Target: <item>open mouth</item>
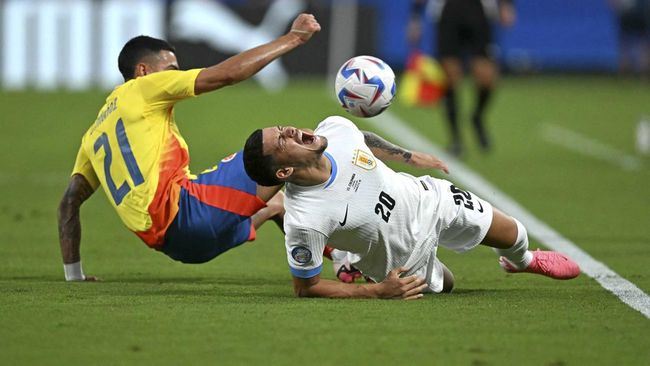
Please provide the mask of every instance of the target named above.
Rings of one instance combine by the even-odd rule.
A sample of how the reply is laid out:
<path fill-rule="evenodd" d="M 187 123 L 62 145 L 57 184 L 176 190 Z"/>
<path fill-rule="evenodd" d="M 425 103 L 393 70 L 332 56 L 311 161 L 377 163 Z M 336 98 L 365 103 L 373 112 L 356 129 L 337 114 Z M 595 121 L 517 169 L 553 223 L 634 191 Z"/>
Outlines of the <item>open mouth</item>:
<path fill-rule="evenodd" d="M 310 145 L 314 143 L 316 139 L 316 136 L 312 134 L 308 133 L 304 131 L 301 131 L 301 135 L 300 138 L 303 145 Z"/>

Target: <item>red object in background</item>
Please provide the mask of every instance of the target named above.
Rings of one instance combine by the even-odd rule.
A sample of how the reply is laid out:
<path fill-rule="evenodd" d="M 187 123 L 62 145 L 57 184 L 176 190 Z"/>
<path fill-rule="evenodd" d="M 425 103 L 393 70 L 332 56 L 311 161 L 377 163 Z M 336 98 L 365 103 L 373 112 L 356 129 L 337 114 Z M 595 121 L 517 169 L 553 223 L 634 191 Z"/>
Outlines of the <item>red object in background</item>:
<path fill-rule="evenodd" d="M 407 61 L 405 71 L 400 84 L 400 100 L 407 105 L 418 105 L 423 106 L 430 105 L 434 105 L 444 96 L 446 89 L 446 79 L 443 70 L 436 60 L 430 56 L 418 50 L 410 52 Z"/>

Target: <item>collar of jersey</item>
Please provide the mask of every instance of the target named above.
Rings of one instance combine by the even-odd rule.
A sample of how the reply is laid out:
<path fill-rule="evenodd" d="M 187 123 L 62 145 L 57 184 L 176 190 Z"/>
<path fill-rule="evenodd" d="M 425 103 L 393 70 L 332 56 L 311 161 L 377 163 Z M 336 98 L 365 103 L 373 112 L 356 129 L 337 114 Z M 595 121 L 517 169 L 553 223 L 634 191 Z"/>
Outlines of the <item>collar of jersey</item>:
<path fill-rule="evenodd" d="M 324 156 L 328 158 L 331 163 L 331 175 L 327 183 L 323 189 L 325 189 L 330 186 L 332 182 L 336 179 L 338 168 L 337 170 L 337 165 L 335 160 L 334 159 L 329 153 L 325 152 L 323 152 Z"/>

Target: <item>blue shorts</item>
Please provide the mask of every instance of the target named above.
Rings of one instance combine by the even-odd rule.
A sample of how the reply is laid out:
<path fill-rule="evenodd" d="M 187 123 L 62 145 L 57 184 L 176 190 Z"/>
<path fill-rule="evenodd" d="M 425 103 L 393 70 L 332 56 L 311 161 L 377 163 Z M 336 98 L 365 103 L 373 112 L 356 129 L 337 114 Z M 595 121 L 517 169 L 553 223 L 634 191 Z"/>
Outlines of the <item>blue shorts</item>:
<path fill-rule="evenodd" d="M 172 259 L 186 263 L 204 263 L 214 258 L 220 254 L 247 241 L 255 239 L 255 231 L 250 217 L 267 204 L 256 196 L 256 183 L 247 176 L 243 164 L 243 153 L 240 151 L 223 159 L 215 168 L 201 173 L 196 179 L 183 182 L 181 187 L 178 213 L 166 232 L 164 243 L 161 250 Z"/>

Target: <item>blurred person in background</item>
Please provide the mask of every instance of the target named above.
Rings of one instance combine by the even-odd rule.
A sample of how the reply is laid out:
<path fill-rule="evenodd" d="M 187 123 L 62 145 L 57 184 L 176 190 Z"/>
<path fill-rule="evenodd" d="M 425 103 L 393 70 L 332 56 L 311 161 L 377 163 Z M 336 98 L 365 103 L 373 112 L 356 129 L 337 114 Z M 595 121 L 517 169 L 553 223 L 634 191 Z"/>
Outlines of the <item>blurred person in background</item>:
<path fill-rule="evenodd" d="M 426 9 L 431 9 L 437 19 L 437 55 L 447 79 L 447 87 L 445 95 L 445 105 L 451 140 L 448 151 L 456 156 L 462 155 L 464 149 L 459 126 L 458 99 L 458 87 L 463 78 L 464 62 L 468 61 L 476 86 L 476 102 L 471 117 L 472 124 L 481 149 L 487 152 L 491 147 L 491 142 L 485 127 L 485 111 L 494 91 L 498 72 L 493 53 L 491 19 L 497 19 L 502 26 L 509 27 L 515 23 L 515 11 L 511 0 L 412 0 L 411 15 L 407 32 L 408 39 L 411 44 L 419 43 L 422 33 L 422 17 Z"/>
<path fill-rule="evenodd" d="M 246 175 L 240 152 L 223 159 L 218 165 L 196 176 L 190 173 L 188 148 L 175 122 L 174 106 L 179 101 L 235 84 L 251 77 L 272 61 L 307 42 L 321 28 L 312 14 L 301 14 L 294 21 L 289 32 L 272 41 L 241 53 L 211 67 L 180 72 L 174 48 L 167 41 L 145 36 L 135 37 L 125 44 L 118 58 L 118 66 L 125 82 L 116 87 L 106 99 L 94 122 L 83 136 L 69 183 L 58 208 L 59 239 L 66 281 L 94 281 L 97 277 L 84 275 L 80 255 L 81 233 L 80 206 L 102 185 L 108 199 L 127 228 L 135 233 L 148 246 L 184 263 L 203 263 L 238 245 L 255 238 L 255 229 L 268 219 L 275 219 L 279 226 L 284 212 L 280 187 L 260 187 Z"/>
<path fill-rule="evenodd" d="M 636 74 L 640 74 L 650 78 L 650 0 L 609 0 L 615 12 L 618 19 L 619 61 L 619 70 L 623 75 Z"/>

